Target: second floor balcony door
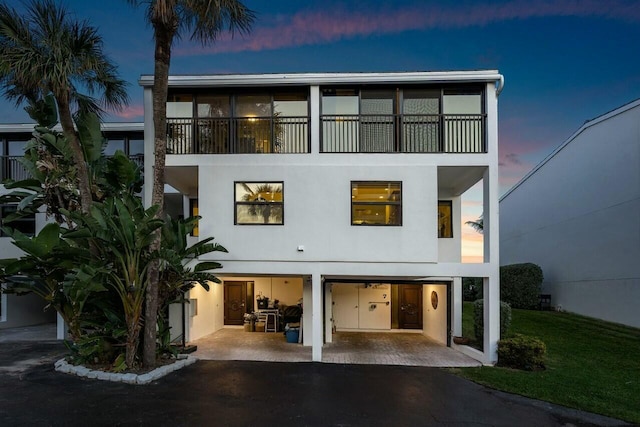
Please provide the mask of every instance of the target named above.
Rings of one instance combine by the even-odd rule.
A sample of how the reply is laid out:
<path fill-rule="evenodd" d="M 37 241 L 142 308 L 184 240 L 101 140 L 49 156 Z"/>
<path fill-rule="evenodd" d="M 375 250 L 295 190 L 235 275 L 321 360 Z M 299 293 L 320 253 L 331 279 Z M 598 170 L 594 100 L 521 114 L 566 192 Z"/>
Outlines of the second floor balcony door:
<path fill-rule="evenodd" d="M 391 90 L 369 91 L 363 90 L 361 94 L 360 107 L 361 120 L 360 127 L 360 143 L 359 152 L 395 152 L 395 113 L 394 109 L 396 92 Z"/>

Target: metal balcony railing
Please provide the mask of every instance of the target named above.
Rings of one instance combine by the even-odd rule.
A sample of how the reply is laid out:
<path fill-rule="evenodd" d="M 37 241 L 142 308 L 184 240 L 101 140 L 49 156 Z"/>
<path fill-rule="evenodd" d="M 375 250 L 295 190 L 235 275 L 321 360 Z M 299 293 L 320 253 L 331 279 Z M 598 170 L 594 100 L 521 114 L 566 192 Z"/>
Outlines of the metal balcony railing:
<path fill-rule="evenodd" d="M 486 115 L 482 114 L 447 115 L 443 114 L 433 115 L 325 115 L 321 117 L 322 133 L 321 152 L 330 153 L 486 153 L 485 131 Z"/>
<path fill-rule="evenodd" d="M 0 156 L 0 182 L 9 179 L 16 181 L 26 180 L 32 176 L 30 174 L 19 161 L 23 156 Z M 144 168 L 144 155 L 140 154 L 128 156 L 129 158 L 141 168 Z"/>
<path fill-rule="evenodd" d="M 19 161 L 23 156 L 0 156 L 0 181 L 5 181 L 3 180 L 10 179 L 16 181 L 24 180 L 30 177 L 29 173 Z"/>
<path fill-rule="evenodd" d="M 274 117 L 220 118 L 195 119 L 189 118 L 167 118 L 167 154 L 225 154 L 248 153 L 309 153 L 309 119 L 305 117 L 290 117 L 272 116 Z"/>

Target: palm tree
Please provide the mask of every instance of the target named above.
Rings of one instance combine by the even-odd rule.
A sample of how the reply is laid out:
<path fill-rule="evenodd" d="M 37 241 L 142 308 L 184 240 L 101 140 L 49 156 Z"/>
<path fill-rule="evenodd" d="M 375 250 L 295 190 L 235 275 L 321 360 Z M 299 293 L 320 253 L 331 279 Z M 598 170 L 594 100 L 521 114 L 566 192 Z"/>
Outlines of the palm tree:
<path fill-rule="evenodd" d="M 470 226 L 480 233 L 483 234 L 483 217 L 482 215 L 475 221 L 469 221 L 465 222 L 465 224 Z"/>
<path fill-rule="evenodd" d="M 158 217 L 163 217 L 164 193 L 164 172 L 166 153 L 167 132 L 166 119 L 166 104 L 168 96 L 168 80 L 172 46 L 176 38 L 189 34 L 191 40 L 198 40 L 204 45 L 214 42 L 222 31 L 227 29 L 231 32 L 248 33 L 255 18 L 254 13 L 238 0 L 126 0 L 135 7 L 143 5 L 146 9 L 146 18 L 153 28 L 155 44 L 154 59 L 153 111 L 154 127 L 154 153 L 155 161 L 152 196 L 152 204 L 160 207 L 157 213 Z M 150 283 L 147 289 L 144 338 L 144 351 L 143 362 L 145 366 L 155 366 L 156 324 L 158 305 L 158 290 L 159 266 L 155 262 L 149 272 Z M 161 234 L 157 232 L 153 247 L 156 251 L 160 247 Z"/>
<path fill-rule="evenodd" d="M 118 78 L 116 68 L 102 51 L 103 42 L 96 29 L 85 22 L 76 22 L 65 8 L 57 6 L 52 0 L 33 0 L 26 7 L 25 15 L 4 4 L 0 4 L 0 86 L 6 99 L 15 100 L 18 106 L 25 101 L 35 101 L 51 94 L 55 97 L 61 126 L 72 152 L 77 172 L 78 185 L 82 212 L 88 213 L 92 201 L 90 176 L 85 157 L 85 151 L 74 129 L 74 113 L 102 113 L 104 108 L 119 109 L 128 103 L 125 81 Z M 88 94 L 79 93 L 80 88 L 87 90 Z M 100 100 L 95 99 L 93 95 L 100 95 Z"/>

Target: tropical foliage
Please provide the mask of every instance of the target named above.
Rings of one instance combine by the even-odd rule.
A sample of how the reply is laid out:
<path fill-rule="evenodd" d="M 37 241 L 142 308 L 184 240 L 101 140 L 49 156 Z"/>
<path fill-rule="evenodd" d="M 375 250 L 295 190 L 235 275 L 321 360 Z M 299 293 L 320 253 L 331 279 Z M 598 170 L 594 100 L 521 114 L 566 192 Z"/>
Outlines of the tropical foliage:
<path fill-rule="evenodd" d="M 52 94 L 70 156 L 75 166 L 75 177 L 80 207 L 83 212 L 88 213 L 91 205 L 91 178 L 86 164 L 88 160 L 87 145 L 82 145 L 74 128 L 74 115 L 86 113 L 100 114 L 105 106 L 117 110 L 128 102 L 126 83 L 117 77 L 117 68 L 102 51 L 103 42 L 96 29 L 85 22 L 79 22 L 63 7 L 59 7 L 51 0 L 34 0 L 26 5 L 26 14 L 0 2 L 0 85 L 6 98 L 14 100 L 18 106 L 26 101 L 34 102 Z M 81 89 L 88 92 L 82 94 Z M 95 95 L 101 96 L 96 100 Z"/>
<path fill-rule="evenodd" d="M 159 343 L 154 333 L 158 327 L 168 337 L 167 317 L 147 308 L 149 283 L 163 290 L 163 307 L 179 298 L 182 292 L 199 283 L 206 287 L 208 282 L 218 280 L 207 271 L 221 266 L 213 262 L 198 263 L 196 257 L 215 251 L 227 251 L 209 238 L 189 247 L 186 239 L 197 218 L 176 222 L 164 217 L 160 204 L 146 210 L 137 194 L 142 184 L 139 168 L 121 151 L 108 158 L 104 156 L 105 140 L 100 131 L 100 115 L 104 106 L 116 110 L 127 101 L 124 82 L 118 78 L 116 69 L 102 52 L 102 41 L 95 29 L 84 22 L 75 22 L 67 11 L 48 0 L 27 3 L 24 15 L 0 2 L 0 86 L 6 98 L 28 104 L 25 109 L 38 124 L 21 161 L 30 178 L 22 181 L 3 183 L 11 192 L 0 197 L 0 203 L 16 204 L 16 212 L 4 220 L 3 230 L 24 253 L 19 259 L 0 260 L 0 281 L 6 285 L 4 292 L 33 293 L 41 297 L 62 316 L 68 328 L 73 357 L 79 362 L 110 363 L 117 370 L 139 367 L 142 360 L 140 345 L 143 326 L 154 331 L 153 339 L 144 342 L 151 351 L 151 359 L 144 367 L 154 367 L 158 352 L 169 347 L 166 339 Z M 12 219 L 42 211 L 54 220 L 33 236 L 27 236 L 11 227 Z M 53 127 L 61 125 L 62 133 Z"/>

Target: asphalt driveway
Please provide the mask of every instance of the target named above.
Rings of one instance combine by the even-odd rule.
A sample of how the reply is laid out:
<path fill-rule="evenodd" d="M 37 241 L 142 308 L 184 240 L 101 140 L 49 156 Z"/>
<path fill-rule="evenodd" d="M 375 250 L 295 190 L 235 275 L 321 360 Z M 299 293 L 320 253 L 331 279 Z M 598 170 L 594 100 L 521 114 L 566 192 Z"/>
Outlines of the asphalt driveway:
<path fill-rule="evenodd" d="M 560 407 L 491 390 L 455 376 L 445 370 L 421 367 L 314 363 L 292 363 L 236 361 L 202 361 L 171 374 L 147 386 L 139 386 L 83 379 L 55 372 L 51 363 L 65 353 L 63 344 L 52 342 L 46 343 L 0 343 L 0 426 L 7 426 L 259 426 L 520 426 L 623 425 L 619 421 Z"/>

